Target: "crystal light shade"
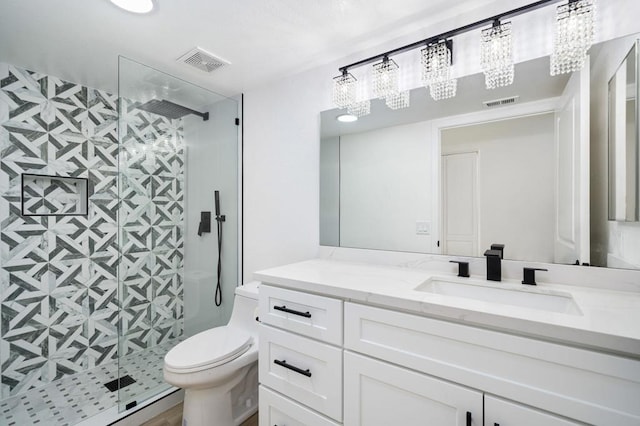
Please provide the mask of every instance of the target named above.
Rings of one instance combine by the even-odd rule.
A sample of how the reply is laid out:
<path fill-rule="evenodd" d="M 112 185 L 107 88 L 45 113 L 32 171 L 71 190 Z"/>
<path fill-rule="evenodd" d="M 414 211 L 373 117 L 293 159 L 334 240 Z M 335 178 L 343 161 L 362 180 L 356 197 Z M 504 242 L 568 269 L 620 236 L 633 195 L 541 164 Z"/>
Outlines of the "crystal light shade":
<path fill-rule="evenodd" d="M 386 98 L 389 96 L 396 95 L 399 91 L 398 87 L 399 85 L 399 68 L 395 61 L 384 58 L 382 62 L 373 65 L 372 70 L 372 82 L 374 95 L 379 98 Z"/>
<path fill-rule="evenodd" d="M 367 115 L 371 112 L 371 102 L 367 99 L 368 100 L 357 101 L 347 107 L 348 113 L 357 117 L 361 117 Z"/>
<path fill-rule="evenodd" d="M 594 35 L 594 11 L 595 7 L 594 0 L 576 0 L 557 7 L 555 36 L 553 50 L 550 60 L 551 67 L 550 71 L 552 76 L 565 73 L 570 73 L 581 69 L 586 59 L 587 51 L 592 46 Z"/>
<path fill-rule="evenodd" d="M 454 79 L 443 82 L 439 82 L 430 84 L 429 87 L 430 94 L 432 98 L 437 101 L 455 97 L 457 89 L 457 79 Z"/>
<path fill-rule="evenodd" d="M 443 40 L 428 46 L 421 51 L 422 77 L 423 84 L 429 87 L 431 96 L 435 100 L 439 100 L 449 98 L 455 96 L 457 87 L 457 79 L 452 79 L 450 75 L 452 59 L 451 52 L 447 42 Z"/>
<path fill-rule="evenodd" d="M 357 117 L 361 117 L 369 114 L 371 110 L 371 103 L 368 98 L 368 94 L 367 85 L 362 81 L 358 81 L 355 85 L 355 96 L 353 101 L 347 108 L 348 113 L 353 115 Z"/>
<path fill-rule="evenodd" d="M 333 93 L 333 103 L 339 108 L 346 108 L 351 105 L 356 101 L 356 79 L 351 73 L 344 73 L 341 75 L 334 78 Z"/>
<path fill-rule="evenodd" d="M 410 93 L 407 89 L 407 91 L 402 91 L 392 95 L 386 96 L 385 101 L 386 105 L 391 109 L 395 110 L 397 109 L 406 108 L 410 106 Z"/>
<path fill-rule="evenodd" d="M 512 42 L 511 23 L 509 22 L 502 24 L 498 22 L 490 28 L 481 31 L 481 66 L 485 76 L 486 89 L 493 89 L 499 87 L 507 86 L 513 83 L 514 77 L 514 70 Z"/>

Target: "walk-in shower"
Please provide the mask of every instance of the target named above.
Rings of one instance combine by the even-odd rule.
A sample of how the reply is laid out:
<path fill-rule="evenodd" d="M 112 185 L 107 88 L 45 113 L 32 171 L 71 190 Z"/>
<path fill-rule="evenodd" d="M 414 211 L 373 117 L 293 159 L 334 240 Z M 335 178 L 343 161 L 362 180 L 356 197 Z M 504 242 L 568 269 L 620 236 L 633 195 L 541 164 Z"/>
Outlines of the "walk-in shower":
<path fill-rule="evenodd" d="M 234 289 L 238 280 L 238 209 L 239 101 L 224 97 L 125 58 L 119 58 L 118 93 L 96 89 L 7 64 L 0 64 L 0 221 L 1 225 L 0 288 L 0 425 L 39 425 L 108 424 L 121 414 L 170 389 L 162 377 L 162 357 L 174 344 L 195 333 L 226 322 L 232 309 Z M 226 218 L 221 250 L 221 307 L 216 307 L 218 240 L 214 232 L 197 236 L 201 211 L 215 211 L 214 191 L 218 191 Z"/>

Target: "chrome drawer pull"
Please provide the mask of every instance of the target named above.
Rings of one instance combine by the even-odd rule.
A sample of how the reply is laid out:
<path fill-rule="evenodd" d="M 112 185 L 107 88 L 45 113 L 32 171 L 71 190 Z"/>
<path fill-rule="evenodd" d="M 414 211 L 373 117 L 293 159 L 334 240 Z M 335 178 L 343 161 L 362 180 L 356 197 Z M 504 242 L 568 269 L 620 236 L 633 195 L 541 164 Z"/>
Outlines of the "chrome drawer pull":
<path fill-rule="evenodd" d="M 286 360 L 282 360 L 282 361 L 276 359 L 274 362 L 276 364 L 283 367 L 305 376 L 309 377 L 313 376 L 309 369 L 303 370 L 297 367 L 287 364 Z"/>
<path fill-rule="evenodd" d="M 286 308 L 285 304 L 282 306 L 274 306 L 273 309 L 276 310 L 296 315 L 301 316 L 307 318 L 311 318 L 311 316 L 310 312 L 303 312 L 290 309 Z"/>

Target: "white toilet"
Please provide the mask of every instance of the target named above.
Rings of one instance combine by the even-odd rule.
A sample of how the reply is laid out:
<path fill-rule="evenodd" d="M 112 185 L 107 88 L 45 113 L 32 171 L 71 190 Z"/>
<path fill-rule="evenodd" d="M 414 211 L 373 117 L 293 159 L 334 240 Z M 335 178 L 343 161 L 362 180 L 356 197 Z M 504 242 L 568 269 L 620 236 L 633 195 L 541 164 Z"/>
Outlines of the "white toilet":
<path fill-rule="evenodd" d="M 235 299 L 229 324 L 201 332 L 176 345 L 165 356 L 163 369 L 165 381 L 172 385 L 185 389 L 183 425 L 192 426 L 233 426 L 235 422 L 243 420 L 234 419 L 232 407 L 237 402 L 232 400 L 232 390 L 253 370 L 252 376 L 257 377 L 258 335 L 257 309 L 258 305 L 258 282 L 252 282 L 239 287 L 235 291 Z M 251 401 L 245 401 L 248 406 Z M 257 379 L 255 386 L 257 392 Z"/>

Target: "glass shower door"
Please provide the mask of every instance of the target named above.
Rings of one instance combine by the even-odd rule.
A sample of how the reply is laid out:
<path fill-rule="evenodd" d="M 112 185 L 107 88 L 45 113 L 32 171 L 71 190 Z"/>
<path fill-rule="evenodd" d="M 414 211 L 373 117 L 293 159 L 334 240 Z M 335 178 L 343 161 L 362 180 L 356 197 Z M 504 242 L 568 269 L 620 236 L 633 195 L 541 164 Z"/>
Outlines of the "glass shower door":
<path fill-rule="evenodd" d="M 234 289 L 237 284 L 238 194 L 238 102 L 125 58 L 119 58 L 119 208 L 118 223 L 120 260 L 118 272 L 120 312 L 118 349 L 120 386 L 119 391 L 120 409 L 130 408 L 170 387 L 162 377 L 163 356 L 174 346 L 190 335 L 227 322 L 231 311 Z M 221 307 L 215 304 L 218 250 L 217 225 L 214 202 L 214 191 L 219 191 L 221 210 L 225 217 L 221 250 Z"/>

